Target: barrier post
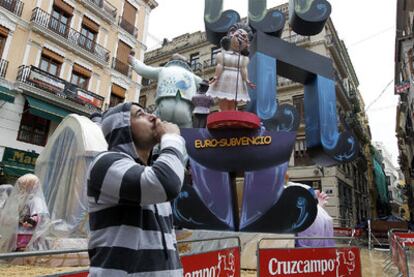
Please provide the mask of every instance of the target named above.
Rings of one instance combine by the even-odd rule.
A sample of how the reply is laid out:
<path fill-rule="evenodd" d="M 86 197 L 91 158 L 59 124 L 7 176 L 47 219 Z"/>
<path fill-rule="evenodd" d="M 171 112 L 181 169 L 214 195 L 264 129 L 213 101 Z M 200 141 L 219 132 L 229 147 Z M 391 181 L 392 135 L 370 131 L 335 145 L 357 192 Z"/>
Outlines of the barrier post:
<path fill-rule="evenodd" d="M 372 244 L 371 237 L 372 233 L 371 226 L 371 221 L 369 218 L 367 222 L 368 224 L 368 249 L 371 250 L 372 250 Z"/>

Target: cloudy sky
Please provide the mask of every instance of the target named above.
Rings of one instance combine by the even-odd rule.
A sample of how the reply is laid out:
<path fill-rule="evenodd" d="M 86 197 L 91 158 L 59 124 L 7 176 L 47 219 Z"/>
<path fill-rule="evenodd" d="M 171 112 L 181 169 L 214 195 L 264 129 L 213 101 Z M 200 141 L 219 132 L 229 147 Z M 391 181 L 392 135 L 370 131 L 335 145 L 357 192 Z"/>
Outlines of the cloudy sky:
<path fill-rule="evenodd" d="M 387 87 L 394 75 L 394 49 L 396 5 L 395 1 L 383 0 L 379 1 L 371 0 L 329 0 L 332 7 L 331 17 L 340 38 L 344 40 L 360 83 L 359 89 L 364 99 L 366 107 L 371 106 L 367 111 L 372 134 L 373 141 L 380 141 L 384 143 L 388 151 L 392 154 L 394 164 L 397 165 L 398 149 L 395 134 L 396 106 L 398 102 L 398 97 L 394 95 L 393 84 Z M 160 5 L 150 14 L 149 27 L 149 35 L 146 43 L 151 49 L 158 48 L 163 38 L 171 39 L 185 33 L 189 33 L 197 31 L 204 31 L 203 15 L 204 1 L 200 0 L 156 0 Z M 234 9 L 243 17 L 247 15 L 248 0 L 224 0 L 224 9 Z M 267 0 L 268 8 L 285 3 L 288 0 Z M 382 96 L 378 98 L 382 92 Z"/>

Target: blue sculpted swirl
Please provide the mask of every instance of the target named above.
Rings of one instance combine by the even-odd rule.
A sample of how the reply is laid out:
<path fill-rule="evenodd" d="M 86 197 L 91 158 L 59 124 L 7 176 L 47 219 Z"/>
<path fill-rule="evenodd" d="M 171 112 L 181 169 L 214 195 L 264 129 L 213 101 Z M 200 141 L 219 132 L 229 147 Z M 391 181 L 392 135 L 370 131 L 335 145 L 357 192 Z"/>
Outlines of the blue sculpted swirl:
<path fill-rule="evenodd" d="M 172 202 L 173 206 L 172 209 L 174 217 L 179 220 L 182 221 L 186 222 L 190 224 L 197 225 L 201 225 L 204 224 L 200 222 L 195 220 L 190 216 L 185 216 L 182 212 L 177 206 L 180 201 L 184 201 L 189 199 L 189 193 L 186 191 L 182 191 L 177 198 Z"/>
<path fill-rule="evenodd" d="M 296 207 L 301 211 L 297 220 L 292 226 L 292 230 L 296 229 L 300 227 L 304 224 L 307 219 L 309 215 L 307 209 L 306 210 L 307 205 L 307 201 L 306 198 L 302 197 L 299 197 L 297 200 Z"/>
<path fill-rule="evenodd" d="M 225 36 L 229 28 L 234 24 L 240 21 L 240 16 L 236 11 L 232 10 L 227 10 L 223 12 L 223 0 L 205 0 L 205 4 L 204 19 L 207 38 L 210 42 L 216 45 L 219 45 L 220 39 Z"/>
<path fill-rule="evenodd" d="M 330 15 L 331 11 L 331 6 L 328 1 L 324 0 L 289 0 L 289 21 L 292 28 L 296 33 L 309 36 L 318 34 L 323 28 L 326 22 Z"/>
<path fill-rule="evenodd" d="M 277 10 L 272 10 L 268 11 L 266 8 L 266 4 L 267 0 L 249 0 L 249 12 L 248 16 L 250 25 L 254 31 L 258 30 L 265 33 L 276 37 L 280 37 L 284 27 L 285 23 L 285 18 L 283 13 Z"/>
<path fill-rule="evenodd" d="M 297 111 L 292 105 L 287 104 L 283 104 L 278 107 L 277 112 L 274 117 L 263 121 L 263 123 L 267 130 L 274 131 L 285 131 L 289 132 L 292 131 L 296 131 L 300 123 Z"/>
<path fill-rule="evenodd" d="M 252 112 L 256 113 L 260 118 L 265 120 L 273 117 L 277 110 L 276 100 L 277 96 L 276 83 L 277 72 L 276 71 L 276 59 L 261 53 L 255 53 L 251 59 L 248 68 L 250 80 L 256 84 L 255 92 L 249 91 L 249 95 L 251 99 L 251 102 L 248 109 Z"/>
<path fill-rule="evenodd" d="M 324 165 L 332 165 L 338 162 L 347 162 L 353 160 L 356 156 L 359 150 L 355 137 L 348 131 L 341 133 L 338 132 L 337 124 L 336 105 L 335 85 L 334 81 L 318 75 L 314 80 L 305 85 L 305 109 L 306 135 L 308 152 L 315 162 Z"/>

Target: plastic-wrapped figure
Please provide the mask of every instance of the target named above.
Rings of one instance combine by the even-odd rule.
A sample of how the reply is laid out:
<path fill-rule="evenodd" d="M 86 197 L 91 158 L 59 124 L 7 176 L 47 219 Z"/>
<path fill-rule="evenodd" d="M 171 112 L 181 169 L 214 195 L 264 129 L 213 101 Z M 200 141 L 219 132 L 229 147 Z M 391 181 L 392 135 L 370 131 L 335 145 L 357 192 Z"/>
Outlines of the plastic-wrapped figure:
<path fill-rule="evenodd" d="M 3 208 L 5 204 L 7 199 L 10 195 L 13 188 L 13 186 L 9 184 L 2 184 L 4 185 L 0 185 L 0 211 Z"/>
<path fill-rule="evenodd" d="M 236 102 L 241 102 L 245 103 L 250 101 L 247 87 L 255 89 L 255 85 L 249 80 L 247 68 L 250 59 L 245 55 L 248 51 L 249 43 L 252 37 L 252 32 L 249 26 L 242 23 L 238 23 L 233 25 L 229 28 L 227 36 L 221 40 L 222 52 L 217 54 L 216 59 L 217 63 L 214 77 L 210 80 L 210 88 L 206 93 L 219 101 L 219 106 L 221 111 L 235 110 L 236 106 Z"/>
<path fill-rule="evenodd" d="M 24 250 L 34 234 L 40 226 L 45 226 L 42 224 L 49 220 L 49 214 L 41 188 L 39 179 L 36 175 L 30 174 L 26 174 L 18 178 L 10 196 L 7 200 L 0 217 L 0 224 L 2 227 L 0 232 L 2 236 L 0 243 L 0 252 L 9 252 L 13 250 Z"/>
<path fill-rule="evenodd" d="M 200 87 L 196 95 L 192 97 L 192 102 L 194 106 L 193 115 L 194 115 L 193 120 L 193 127 L 196 128 L 205 128 L 206 126 L 207 120 L 207 116 L 208 116 L 210 112 L 210 108 L 214 103 L 213 97 L 209 96 L 205 95 L 205 94 L 208 89 L 208 83 L 204 80 L 200 85 Z"/>
<path fill-rule="evenodd" d="M 152 79 L 158 82 L 155 101 L 157 106 L 155 113 L 161 120 L 175 123 L 180 127 L 188 128 L 192 127 L 192 111 L 193 107 L 191 101 L 193 96 L 196 94 L 197 88 L 202 79 L 195 75 L 185 60 L 181 55 L 175 54 L 172 56 L 172 60 L 167 63 L 164 67 L 156 67 L 148 66 L 136 59 L 135 59 L 132 54 L 129 57 L 129 61 L 135 71 L 140 75 L 148 79 Z"/>

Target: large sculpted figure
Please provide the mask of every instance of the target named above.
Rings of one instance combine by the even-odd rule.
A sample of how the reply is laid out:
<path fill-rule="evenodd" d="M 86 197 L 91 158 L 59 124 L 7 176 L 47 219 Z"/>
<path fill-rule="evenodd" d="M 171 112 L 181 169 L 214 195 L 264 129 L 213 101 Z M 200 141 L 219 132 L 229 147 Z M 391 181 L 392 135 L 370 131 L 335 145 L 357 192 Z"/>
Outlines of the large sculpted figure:
<path fill-rule="evenodd" d="M 249 43 L 253 35 L 251 28 L 243 23 L 236 23 L 229 28 L 228 33 L 221 41 L 221 53 L 217 54 L 216 59 L 217 63 L 214 77 L 210 82 L 210 87 L 206 94 L 219 100 L 219 106 L 221 111 L 234 110 L 236 109 L 236 103 L 239 102 L 245 103 L 250 101 L 248 93 L 248 87 L 255 88 L 255 86 L 249 79 L 247 69 L 249 59 L 246 55 L 248 52 Z"/>
<path fill-rule="evenodd" d="M 193 106 L 191 101 L 193 96 L 197 93 L 197 88 L 201 82 L 202 79 L 195 75 L 185 60 L 185 58 L 178 54 L 174 54 L 171 60 L 163 67 L 156 67 L 148 66 L 131 55 L 129 57 L 129 61 L 133 69 L 140 75 L 145 78 L 155 80 L 158 82 L 155 101 L 157 107 L 155 114 L 162 120 L 175 123 L 182 128 L 188 128 L 192 127 L 192 112 Z"/>

